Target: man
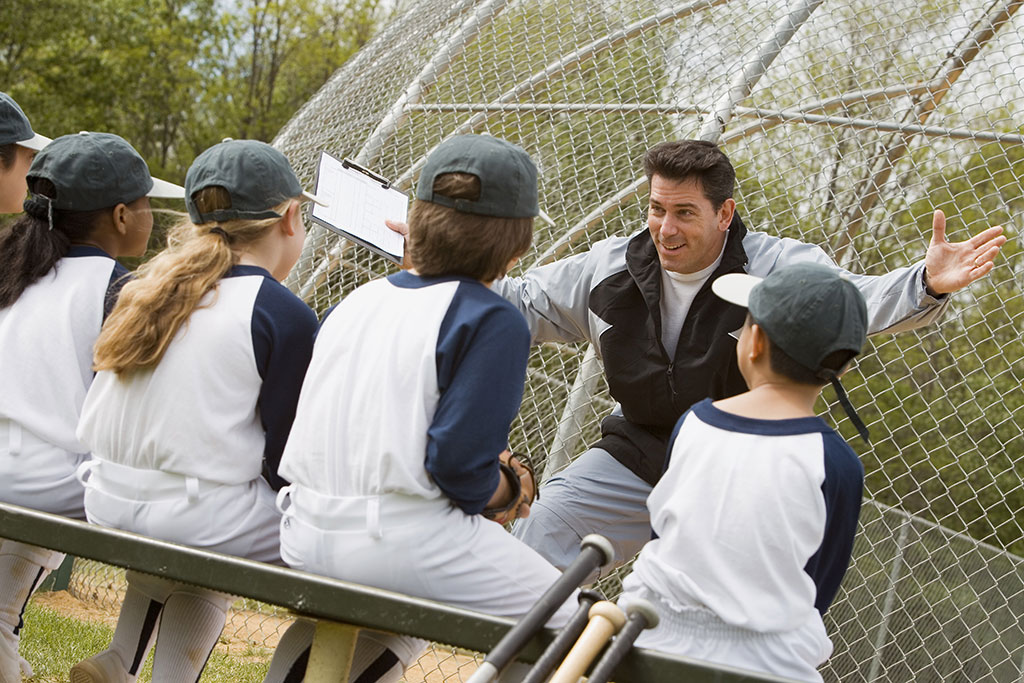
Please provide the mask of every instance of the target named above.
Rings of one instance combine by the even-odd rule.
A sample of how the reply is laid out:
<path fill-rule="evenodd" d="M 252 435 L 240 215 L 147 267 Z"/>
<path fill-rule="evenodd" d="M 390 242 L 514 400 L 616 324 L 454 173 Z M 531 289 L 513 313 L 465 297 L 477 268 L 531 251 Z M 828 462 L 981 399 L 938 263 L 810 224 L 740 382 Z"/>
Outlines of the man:
<path fill-rule="evenodd" d="M 714 143 L 690 140 L 660 143 L 648 151 L 643 162 L 650 186 L 648 231 L 599 241 L 588 252 L 528 271 L 523 277 L 498 279 L 493 288 L 520 308 L 530 326 L 533 341 L 593 342 L 602 360 L 610 393 L 618 405 L 602 423 L 602 438 L 568 467 L 546 483 L 528 518 L 517 523 L 514 533 L 560 569 L 566 567 L 578 551 L 580 538 L 589 533 L 603 534 L 614 544 L 617 564 L 631 559 L 651 536 L 646 499 L 662 472 L 671 428 L 685 411 L 704 398 L 719 400 L 748 390 L 735 362 L 735 333 L 743 326 L 745 310 L 715 297 L 709 284 L 721 274 L 736 272 L 763 277 L 781 266 L 799 262 L 818 262 L 839 269 L 819 247 L 746 229 L 732 197 L 735 173 L 726 156 Z M 924 261 L 881 276 L 847 274 L 867 300 L 870 334 L 908 330 L 934 322 L 944 311 L 950 294 L 987 274 L 1006 239 L 1000 227 L 989 228 L 964 243 L 946 242 L 944 215 L 934 214 L 932 238 Z"/>

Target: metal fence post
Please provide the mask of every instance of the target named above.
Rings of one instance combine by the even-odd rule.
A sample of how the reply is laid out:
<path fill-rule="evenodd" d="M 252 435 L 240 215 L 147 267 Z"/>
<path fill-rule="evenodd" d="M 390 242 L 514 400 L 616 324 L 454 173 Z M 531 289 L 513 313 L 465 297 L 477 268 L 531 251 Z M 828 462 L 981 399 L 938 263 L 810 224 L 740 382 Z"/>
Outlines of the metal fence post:
<path fill-rule="evenodd" d="M 908 540 L 911 522 L 909 518 L 904 518 L 897 539 L 897 551 L 893 559 L 889 575 L 889 587 L 886 593 L 882 611 L 882 619 L 875 640 L 875 652 L 867 679 L 868 683 L 875 683 L 881 671 L 881 657 L 889 631 L 889 621 L 895 606 L 896 588 L 904 564 L 903 557 Z"/>

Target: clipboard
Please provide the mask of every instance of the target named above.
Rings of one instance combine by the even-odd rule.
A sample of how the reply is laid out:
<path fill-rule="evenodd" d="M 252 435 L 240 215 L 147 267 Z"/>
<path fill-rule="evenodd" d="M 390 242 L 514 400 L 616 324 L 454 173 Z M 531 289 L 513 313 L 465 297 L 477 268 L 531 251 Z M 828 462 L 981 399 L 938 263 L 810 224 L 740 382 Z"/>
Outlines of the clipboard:
<path fill-rule="evenodd" d="M 321 152 L 318 168 L 315 193 L 326 205 L 313 204 L 310 216 L 313 221 L 357 244 L 361 245 L 397 264 L 402 265 L 404 253 L 404 237 L 384 225 L 384 219 L 406 222 L 408 211 L 408 198 L 405 193 L 392 187 L 387 179 L 348 159 L 339 159 L 326 152 Z"/>

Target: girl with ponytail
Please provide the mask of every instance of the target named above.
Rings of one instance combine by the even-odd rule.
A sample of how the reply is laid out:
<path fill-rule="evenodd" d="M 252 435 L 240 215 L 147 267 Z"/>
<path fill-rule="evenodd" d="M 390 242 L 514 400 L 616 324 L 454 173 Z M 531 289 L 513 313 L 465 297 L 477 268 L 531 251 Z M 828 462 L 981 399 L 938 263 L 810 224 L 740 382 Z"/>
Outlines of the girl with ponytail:
<path fill-rule="evenodd" d="M 94 363 L 97 374 L 85 402 L 78 434 L 94 453 L 86 479 L 85 506 L 89 521 L 187 545 L 281 565 L 276 503 L 277 469 L 311 352 L 318 320 L 310 308 L 280 283 L 300 256 L 305 231 L 301 215 L 302 187 L 285 157 L 271 146 L 257 141 L 227 140 L 203 152 L 187 171 L 185 192 L 189 218 L 172 230 L 168 248 L 138 269 L 136 279 L 126 284 L 96 343 Z M 232 596 L 129 571 L 128 588 L 110 648 L 74 666 L 71 681 L 134 681 L 157 633 L 152 680 L 196 682 L 205 664 L 205 656 L 217 643 Z"/>
<path fill-rule="evenodd" d="M 0 500 L 84 520 L 83 488 L 74 475 L 79 465 L 88 458 L 88 448 L 77 439 L 75 430 L 86 392 L 93 378 L 91 367 L 92 346 L 127 271 L 113 259 L 122 256 L 142 256 L 153 225 L 148 196 L 183 197 L 183 188 L 153 179 L 143 159 L 123 138 L 98 132 L 59 137 L 37 154 L 25 176 L 30 197 L 24 201 L 25 214 L 0 231 L 0 387 Z M 17 653 L 23 608 L 35 587 L 65 557 L 61 553 L 6 540 L 0 544 L 0 682 L 21 681 L 20 659 Z"/>

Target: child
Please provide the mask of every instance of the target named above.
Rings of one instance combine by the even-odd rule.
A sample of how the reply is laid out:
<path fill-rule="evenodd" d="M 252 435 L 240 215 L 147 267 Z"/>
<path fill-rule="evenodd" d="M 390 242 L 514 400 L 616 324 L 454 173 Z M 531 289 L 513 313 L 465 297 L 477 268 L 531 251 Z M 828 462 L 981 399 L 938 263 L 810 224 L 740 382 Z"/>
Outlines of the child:
<path fill-rule="evenodd" d="M 20 213 L 27 194 L 26 174 L 36 153 L 43 149 L 51 140 L 34 132 L 27 117 L 15 101 L 5 93 L 0 92 L 0 214 L 11 214 Z"/>
<path fill-rule="evenodd" d="M 814 413 L 814 404 L 823 386 L 831 381 L 852 418 L 855 414 L 837 379 L 864 344 L 867 324 L 866 305 L 856 286 L 831 270 L 817 264 L 800 264 L 778 269 L 762 280 L 743 274 L 724 275 L 712 284 L 717 295 L 750 311 L 737 343 L 737 360 L 750 391 L 719 401 L 698 403 L 679 420 L 670 441 L 669 466 L 647 500 L 656 537 L 644 547 L 624 584 L 623 603 L 636 596 L 652 600 L 663 617 L 658 627 L 641 635 L 639 646 L 807 681 L 822 681 L 816 669 L 833 651 L 822 620 L 837 591 L 850 560 L 863 487 L 863 468 L 853 450 Z"/>
<path fill-rule="evenodd" d="M 92 348 L 126 271 L 113 258 L 143 255 L 153 223 L 148 196 L 183 197 L 183 188 L 152 179 L 144 159 L 123 139 L 110 134 L 85 133 L 58 138 L 37 155 L 26 174 L 30 197 L 23 203 L 26 213 L 0 232 L 0 364 L 0 500 L 84 520 L 83 488 L 73 475 L 89 450 L 76 438 L 75 431 L 85 394 L 94 376 L 91 369 Z M 11 541 L 0 544 L 0 681 L 20 681 L 18 645 L 22 613 L 30 595 L 45 575 L 61 563 L 64 554 Z"/>
<path fill-rule="evenodd" d="M 281 467 L 281 475 L 292 482 L 281 528 L 282 556 L 292 567 L 498 615 L 522 616 L 559 575 L 559 571 L 483 515 L 487 509 L 509 509 L 498 521 L 526 515 L 533 492 L 522 465 L 508 452 L 508 432 L 522 397 L 530 340 L 526 322 L 516 310 L 487 287 L 504 274 L 531 245 L 533 217 L 538 214 L 536 169 L 524 149 L 491 136 L 469 135 L 448 139 L 432 152 L 422 170 L 409 222 L 409 258 L 413 269 L 365 284 L 347 297 L 323 319 Z M 551 620 L 551 625 L 563 625 L 577 602 L 572 597 Z M 394 681 L 416 650 L 395 659 Z"/>
<path fill-rule="evenodd" d="M 95 346 L 96 378 L 85 401 L 78 433 L 95 457 L 86 482 L 85 506 L 89 521 L 187 545 L 280 564 L 275 492 L 261 474 L 265 469 L 274 480 L 311 350 L 317 321 L 309 307 L 279 283 L 298 259 L 305 235 L 300 203 L 305 193 L 284 155 L 264 142 L 229 139 L 201 153 L 187 172 L 185 192 L 189 218 L 174 229 L 168 249 L 139 268 L 138 277 L 125 287 Z M 159 624 L 153 667 L 153 681 L 196 681 L 222 630 L 233 597 L 135 572 L 128 572 L 128 589 L 110 648 L 72 667 L 73 683 L 135 680 Z"/>

